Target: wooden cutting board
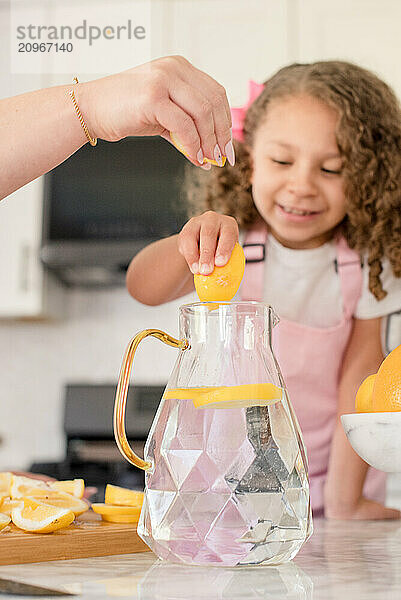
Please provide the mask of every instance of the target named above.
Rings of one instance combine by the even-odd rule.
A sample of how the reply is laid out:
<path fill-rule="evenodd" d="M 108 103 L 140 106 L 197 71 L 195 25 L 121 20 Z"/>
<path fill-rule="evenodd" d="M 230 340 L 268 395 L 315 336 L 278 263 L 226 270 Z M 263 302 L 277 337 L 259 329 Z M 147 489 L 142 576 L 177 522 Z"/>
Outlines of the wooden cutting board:
<path fill-rule="evenodd" d="M 102 521 L 101 516 L 89 511 L 82 515 L 69 527 L 50 534 L 38 534 L 24 532 L 13 525 L 7 530 L 0 531 L 0 565 L 6 565 L 38 562 L 67 559 L 83 558 L 150 551 L 137 534 L 136 524 L 125 524 L 109 523 Z"/>

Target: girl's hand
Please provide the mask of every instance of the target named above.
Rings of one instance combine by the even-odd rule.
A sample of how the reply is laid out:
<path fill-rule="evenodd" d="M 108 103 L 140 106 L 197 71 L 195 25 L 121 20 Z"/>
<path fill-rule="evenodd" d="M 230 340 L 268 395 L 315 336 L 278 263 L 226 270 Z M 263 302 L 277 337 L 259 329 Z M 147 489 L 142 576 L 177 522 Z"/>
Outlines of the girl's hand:
<path fill-rule="evenodd" d="M 184 226 L 179 235 L 177 240 L 179 252 L 185 259 L 192 273 L 206 275 L 211 274 L 215 266 L 224 266 L 228 261 L 235 244 L 239 238 L 238 224 L 233 217 L 216 213 L 212 211 L 207 211 L 201 215 L 190 219 Z"/>
<path fill-rule="evenodd" d="M 217 154 L 226 155 L 231 165 L 235 160 L 231 137 L 231 115 L 225 89 L 207 74 L 197 69 L 183 57 L 173 56 L 158 59 L 145 64 L 114 75 L 74 86 L 75 95 L 90 132 L 93 136 L 110 141 L 116 141 L 130 135 L 140 136 L 149 135 L 159 135 L 171 142 L 169 132 L 173 132 L 189 156 L 192 163 L 198 166 L 203 163 L 203 156 L 216 159 Z"/>
<path fill-rule="evenodd" d="M 396 519 L 400 519 L 401 515 L 399 510 L 387 507 L 377 502 L 361 497 L 355 506 L 351 507 L 342 507 L 337 510 L 331 508 L 329 511 L 325 510 L 325 517 L 329 519 L 350 520 L 375 520 Z"/>

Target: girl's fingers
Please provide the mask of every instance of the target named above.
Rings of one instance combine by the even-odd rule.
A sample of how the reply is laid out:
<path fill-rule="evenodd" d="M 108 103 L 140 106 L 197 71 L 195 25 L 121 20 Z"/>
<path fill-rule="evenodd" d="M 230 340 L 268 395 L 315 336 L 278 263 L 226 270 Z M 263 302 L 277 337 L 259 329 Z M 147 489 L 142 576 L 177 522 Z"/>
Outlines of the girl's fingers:
<path fill-rule="evenodd" d="M 213 271 L 215 263 L 215 256 L 219 230 L 220 228 L 220 223 L 216 221 L 214 222 L 204 222 L 200 230 L 199 249 L 200 258 L 199 259 L 199 272 L 203 275 L 209 275 Z"/>
<path fill-rule="evenodd" d="M 220 228 L 219 237 L 215 257 L 215 265 L 220 267 L 225 265 L 228 261 L 230 257 L 235 244 L 238 242 L 239 236 L 238 226 L 236 220 L 231 217 L 226 217 Z"/>
<path fill-rule="evenodd" d="M 190 219 L 183 228 L 178 237 L 178 249 L 179 251 L 185 259 L 190 269 L 193 274 L 199 273 L 199 242 L 200 224 L 196 223 L 195 219 Z"/>
<path fill-rule="evenodd" d="M 184 257 L 192 273 L 195 274 L 210 275 L 213 271 L 215 266 L 222 266 L 228 262 L 235 244 L 238 240 L 239 235 L 237 221 L 232 217 L 219 214 L 209 211 L 200 216 L 190 219 L 184 226 L 178 237 L 178 247 L 179 251 Z"/>

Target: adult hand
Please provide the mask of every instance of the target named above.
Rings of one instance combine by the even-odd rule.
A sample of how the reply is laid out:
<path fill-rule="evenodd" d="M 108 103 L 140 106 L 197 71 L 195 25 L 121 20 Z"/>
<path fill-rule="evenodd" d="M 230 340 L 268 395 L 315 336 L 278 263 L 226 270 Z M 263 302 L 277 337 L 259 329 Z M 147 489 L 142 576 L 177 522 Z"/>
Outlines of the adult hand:
<path fill-rule="evenodd" d="M 212 211 L 207 211 L 201 215 L 190 219 L 184 226 L 178 236 L 177 242 L 179 252 L 185 259 L 192 273 L 200 273 L 205 276 L 213 272 L 214 266 L 222 266 L 226 264 L 230 257 L 235 244 L 239 238 L 239 233 L 237 221 L 233 217 L 216 213 Z"/>
<path fill-rule="evenodd" d="M 159 135 L 170 141 L 170 131 L 186 151 L 191 162 L 198 166 L 203 163 L 204 156 L 219 161 L 218 156 L 225 155 L 230 163 L 234 165 L 235 159 L 231 136 L 231 116 L 228 102 L 224 88 L 211 77 L 196 68 L 184 58 L 179 56 L 171 56 L 158 59 L 145 64 L 114 75 L 74 86 L 75 95 L 90 132 L 93 136 L 110 141 L 116 141 L 130 135 L 140 136 L 149 135 Z M 210 164 L 203 167 L 210 168 Z"/>

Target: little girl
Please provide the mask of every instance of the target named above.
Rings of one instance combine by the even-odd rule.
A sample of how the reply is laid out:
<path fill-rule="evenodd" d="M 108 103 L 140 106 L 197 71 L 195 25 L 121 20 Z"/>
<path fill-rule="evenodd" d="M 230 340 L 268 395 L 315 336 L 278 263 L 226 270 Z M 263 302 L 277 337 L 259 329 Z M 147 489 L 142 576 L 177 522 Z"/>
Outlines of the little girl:
<path fill-rule="evenodd" d="M 401 309 L 401 111 L 392 89 L 372 73 L 353 64 L 337 61 L 297 64 L 283 68 L 263 85 L 251 84 L 250 99 L 245 109 L 233 109 L 233 134 L 236 139 L 237 163 L 203 175 L 189 195 L 198 215 L 190 219 L 179 234 L 150 245 L 132 260 L 126 279 L 130 294 L 145 304 L 161 304 L 193 291 L 193 273 L 210 274 L 214 267 L 225 265 L 239 236 L 248 260 L 238 299 L 263 301 L 272 305 L 281 318 L 274 340 L 274 349 L 302 429 L 308 452 L 312 507 L 315 513 L 322 512 L 329 518 L 354 519 L 400 518 L 399 511 L 385 507 L 385 475 L 368 467 L 353 451 L 343 432 L 339 415 L 354 411 L 355 394 L 363 379 L 376 371 L 383 358 L 381 334 L 383 318 Z"/>

